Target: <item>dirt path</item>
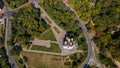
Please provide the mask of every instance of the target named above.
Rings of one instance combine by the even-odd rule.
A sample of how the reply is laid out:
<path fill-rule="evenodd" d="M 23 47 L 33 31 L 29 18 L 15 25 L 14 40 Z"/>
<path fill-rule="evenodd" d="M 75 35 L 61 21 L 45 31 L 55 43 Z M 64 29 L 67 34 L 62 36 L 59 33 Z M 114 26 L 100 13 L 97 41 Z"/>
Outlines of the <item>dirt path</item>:
<path fill-rule="evenodd" d="M 118 67 L 119 68 L 120 68 L 120 62 L 115 60 L 115 62 Z"/>
<path fill-rule="evenodd" d="M 82 53 L 83 51 L 82 50 L 78 50 L 70 52 L 66 53 L 68 52 L 64 53 L 60 53 L 48 52 L 35 50 L 30 50 L 23 48 L 23 51 L 29 52 L 40 53 L 49 54 L 53 55 L 57 55 L 64 56 L 76 53 Z"/>
<path fill-rule="evenodd" d="M 39 38 L 34 38 L 34 40 L 32 42 L 31 46 L 29 47 L 29 51 L 31 49 L 33 45 L 36 46 L 44 46 L 48 48 L 51 47 L 51 43 L 54 43 L 59 44 L 55 41 L 47 40 L 37 39 Z"/>
<path fill-rule="evenodd" d="M 23 8 L 28 6 L 31 2 L 28 2 L 24 4 L 17 8 L 13 9 L 10 10 L 15 11 L 16 11 Z"/>
<path fill-rule="evenodd" d="M 22 59 L 25 64 L 26 68 L 28 68 L 28 66 L 24 59 L 23 58 L 23 57 L 20 53 L 20 58 Z"/>
<path fill-rule="evenodd" d="M 42 33 L 41 36 L 43 35 L 50 30 L 52 29 L 48 29 Z"/>
<path fill-rule="evenodd" d="M 50 45 L 50 40 L 43 40 L 35 38 L 34 39 L 32 42 L 33 45 L 37 45 L 44 46 L 48 48 L 52 45 Z"/>
<path fill-rule="evenodd" d="M 66 34 L 66 31 L 61 28 L 51 18 L 41 6 L 38 5 L 38 3 L 35 2 L 35 6 L 36 6 L 36 8 L 39 8 L 42 11 L 42 15 L 41 16 L 47 22 L 47 24 L 49 24 L 51 26 L 51 29 L 52 29 L 53 33 L 57 41 L 57 42 L 59 44 L 60 49 L 62 50 L 62 52 L 64 52 L 64 50 L 63 47 L 62 47 L 63 45 L 62 46 L 60 40 L 63 39 L 63 37 Z M 59 32 L 60 33 L 56 32 L 55 28 L 57 28 Z M 49 19 L 47 20 L 46 17 Z M 48 21 L 49 20 L 49 21 Z"/>
<path fill-rule="evenodd" d="M 17 8 L 13 9 L 9 8 L 10 11 L 16 11 L 22 8 L 26 7 L 35 0 L 29 0 L 29 1 L 25 3 Z M 8 4 L 5 0 L 5 2 L 7 5 L 8 7 Z"/>
<path fill-rule="evenodd" d="M 48 25 L 49 24 L 50 25 L 54 35 L 57 41 L 59 41 L 62 35 L 63 37 L 66 33 L 66 31 L 59 27 L 51 18 L 45 11 L 43 8 L 38 5 L 37 7 L 41 9 L 40 10 L 43 12 L 42 16 L 43 20 L 44 18 Z M 59 31 L 61 33 L 57 33 L 55 29 L 54 30 L 55 26 Z M 50 21 L 51 23 L 48 22 L 45 18 L 46 16 Z"/>

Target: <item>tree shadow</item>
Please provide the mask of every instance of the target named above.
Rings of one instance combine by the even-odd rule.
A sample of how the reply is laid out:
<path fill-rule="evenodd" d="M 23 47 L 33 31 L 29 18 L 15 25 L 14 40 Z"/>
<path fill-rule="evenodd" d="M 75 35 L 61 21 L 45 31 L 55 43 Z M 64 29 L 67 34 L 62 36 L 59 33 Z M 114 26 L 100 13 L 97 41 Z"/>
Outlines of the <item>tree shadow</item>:
<path fill-rule="evenodd" d="M 117 31 L 111 36 L 113 40 L 114 39 L 118 39 L 120 36 L 120 30 L 118 31 Z"/>

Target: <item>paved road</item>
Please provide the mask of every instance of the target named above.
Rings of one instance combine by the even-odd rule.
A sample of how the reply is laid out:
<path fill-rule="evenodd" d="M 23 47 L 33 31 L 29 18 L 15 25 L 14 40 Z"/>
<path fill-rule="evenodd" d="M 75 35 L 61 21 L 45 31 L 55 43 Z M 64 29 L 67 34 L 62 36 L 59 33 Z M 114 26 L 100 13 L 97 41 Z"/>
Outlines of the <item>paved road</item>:
<path fill-rule="evenodd" d="M 10 46 L 7 45 L 7 41 L 11 40 L 10 39 L 11 27 L 10 16 L 11 18 L 8 7 L 7 7 L 5 3 L 5 11 L 8 13 L 5 13 L 6 18 L 6 22 L 5 33 L 5 44 L 6 54 L 8 57 L 10 65 L 11 63 L 11 68 L 18 68 L 15 62 L 11 56 L 10 55 Z"/>
<path fill-rule="evenodd" d="M 16 13 L 16 11 L 10 11 L 6 12 L 5 10 L 5 12 L 0 14 L 0 16 L 5 15 L 6 16 L 9 12 L 10 15 Z"/>
<path fill-rule="evenodd" d="M 83 31 L 87 41 L 88 47 L 88 53 L 87 57 L 80 67 L 81 68 L 88 68 L 88 65 L 92 62 L 93 62 L 100 68 L 102 68 L 102 66 L 98 61 L 96 58 L 95 54 L 94 49 L 93 41 L 90 39 L 92 39 L 87 31 L 87 29 L 83 23 L 80 19 L 77 13 L 74 9 L 69 6 L 69 4 L 65 3 L 64 0 L 63 1 L 63 2 L 66 6 L 66 7 L 70 9 L 70 11 L 74 12 L 74 14 L 75 14 L 80 26 Z"/>
<path fill-rule="evenodd" d="M 7 5 L 5 1 L 6 0 L 3 0 L 5 5 L 5 13 L 3 13 L 6 17 L 6 21 L 5 34 L 5 44 L 6 54 L 8 57 L 10 65 L 11 63 L 11 68 L 18 68 L 18 67 L 15 61 L 10 55 L 10 49 L 11 47 L 7 45 L 7 41 L 11 40 L 10 39 L 11 29 L 11 21 L 10 23 L 11 14 L 13 14 L 18 10 L 25 7 L 30 4 L 30 2 L 26 3 L 23 5 L 15 9 L 11 10 L 10 9 Z M 2 15 L 1 13 L 0 15 Z"/>

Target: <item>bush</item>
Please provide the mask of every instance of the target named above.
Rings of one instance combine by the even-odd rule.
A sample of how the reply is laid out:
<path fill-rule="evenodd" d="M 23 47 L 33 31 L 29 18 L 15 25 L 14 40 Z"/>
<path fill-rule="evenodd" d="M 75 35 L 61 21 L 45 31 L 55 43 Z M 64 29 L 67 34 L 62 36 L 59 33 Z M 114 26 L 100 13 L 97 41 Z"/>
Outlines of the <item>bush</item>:
<path fill-rule="evenodd" d="M 18 60 L 20 64 L 23 64 L 23 61 L 21 57 L 19 60 Z"/>
<path fill-rule="evenodd" d="M 17 8 L 27 2 L 29 1 L 27 0 L 19 0 L 21 1 L 17 0 L 6 0 L 6 1 L 10 7 L 10 8 L 14 9 L 12 8 Z"/>
<path fill-rule="evenodd" d="M 71 65 L 71 62 L 69 61 L 67 62 L 65 62 L 64 65 L 69 66 Z"/>
<path fill-rule="evenodd" d="M 22 51 L 22 47 L 17 45 L 18 46 L 14 46 L 11 50 L 11 54 L 14 55 L 20 55 L 21 51 Z"/>
<path fill-rule="evenodd" d="M 25 56 L 23 56 L 24 61 L 27 62 L 28 60 L 29 59 Z"/>
<path fill-rule="evenodd" d="M 77 60 L 76 54 L 72 54 L 71 56 L 70 54 L 70 59 L 73 60 Z"/>

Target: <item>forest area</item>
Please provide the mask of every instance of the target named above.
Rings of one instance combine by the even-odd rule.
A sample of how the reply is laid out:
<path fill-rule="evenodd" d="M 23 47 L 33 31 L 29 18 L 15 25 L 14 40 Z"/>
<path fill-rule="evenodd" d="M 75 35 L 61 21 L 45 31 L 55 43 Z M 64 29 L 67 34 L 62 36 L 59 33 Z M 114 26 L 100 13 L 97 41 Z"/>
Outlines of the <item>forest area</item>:
<path fill-rule="evenodd" d="M 11 21 L 12 21 L 12 28 L 11 41 L 13 46 L 15 43 L 19 43 L 21 45 L 29 46 L 31 44 L 30 40 L 32 40 L 36 37 L 41 36 L 39 35 L 50 27 L 51 26 L 47 25 L 47 24 L 40 16 L 41 14 L 40 9 L 35 8 L 34 9 L 32 5 L 29 5 L 29 6 L 20 10 L 15 14 L 13 14 L 13 17 Z"/>
<path fill-rule="evenodd" d="M 93 39 L 95 42 L 97 47 L 99 48 L 100 52 L 98 55 L 99 55 L 99 59 L 101 60 L 102 64 L 104 64 L 107 68 L 110 67 L 112 68 L 116 66 L 111 58 L 112 58 L 115 60 L 120 61 L 120 0 L 81 0 L 69 0 L 69 2 L 68 2 L 77 12 L 81 20 L 88 23 L 85 23 L 87 28 L 89 32 L 95 31 L 95 35 L 93 38 Z M 18 11 L 17 13 L 12 16 L 14 17 L 12 20 L 13 23 L 12 28 L 13 32 L 12 30 L 13 35 L 11 37 L 15 39 L 12 39 L 12 41 L 16 41 L 22 44 L 28 45 L 28 40 L 32 39 L 37 36 L 44 31 L 50 27 L 47 25 L 46 24 L 42 18 L 40 18 L 40 13 L 39 9 L 34 9 L 30 7 L 28 8 L 26 8 L 23 10 Z M 85 39 L 84 38 L 83 33 L 81 29 L 77 23 L 79 23 L 78 22 L 75 17 L 75 15 L 70 11 L 65 6 L 61 1 L 62 0 L 45 0 L 47 1 L 41 0 L 40 4 L 51 17 L 56 23 L 58 25 L 62 28 L 68 32 L 72 32 L 78 42 L 78 44 L 86 45 Z M 94 24 L 94 26 L 89 25 L 90 22 L 91 24 L 91 20 Z M 40 29 L 42 30 L 37 30 Z"/>
<path fill-rule="evenodd" d="M 99 54 L 98 54 L 101 61 L 107 67 L 116 67 L 116 66 L 111 58 L 113 58 L 115 60 L 120 61 L 120 0 L 83 0 L 69 0 L 68 4 L 74 8 L 77 12 L 80 17 L 80 19 L 84 21 L 89 32 L 95 31 L 95 37 L 94 35 L 93 39 L 95 42 L 97 47 L 99 48 L 100 52 Z M 77 33 L 75 34 L 73 35 L 75 36 L 79 36 L 80 33 L 82 33 L 82 31 L 80 32 L 79 33 L 80 29 L 76 23 L 75 15 L 66 8 L 64 4 L 59 0 L 55 1 L 51 0 L 49 0 L 45 2 L 43 1 L 41 1 L 40 4 L 52 18 L 60 27 L 68 31 L 72 31 Z M 94 26 L 90 26 L 92 20 L 92 24 L 94 24 Z M 80 37 L 79 42 L 81 39 Z M 82 43 L 81 41 L 80 44 Z M 73 24 L 74 22 L 74 26 Z M 109 64 L 110 63 L 112 64 Z"/>
<path fill-rule="evenodd" d="M 55 22 L 55 23 L 63 29 L 66 30 L 67 33 L 70 33 L 71 36 L 74 37 L 74 38 L 78 44 L 78 46 L 79 44 L 78 49 L 81 49 L 86 50 L 87 48 L 86 39 L 85 41 L 84 35 L 81 28 L 80 27 L 77 20 L 76 21 L 76 17 L 74 13 L 67 8 L 66 8 L 65 4 L 63 4 L 62 0 L 46 0 L 48 1 L 41 0 L 39 4 L 39 5 L 43 7 L 48 14 Z M 81 47 L 84 45 L 86 47 Z"/>
<path fill-rule="evenodd" d="M 29 1 L 27 0 L 19 0 L 21 1 L 17 0 L 4 0 L 7 2 L 11 9 L 18 8 L 19 7 Z"/>
<path fill-rule="evenodd" d="M 111 58 L 111 57 L 116 60 L 119 61 L 120 61 L 120 28 L 117 27 L 120 25 L 120 0 L 110 0 L 102 1 L 100 0 L 96 2 L 96 7 L 95 5 L 96 10 L 99 10 L 99 13 L 98 14 L 94 14 L 94 16 L 92 16 L 92 19 L 95 24 L 97 25 L 95 25 L 96 37 L 95 35 L 94 40 L 99 48 L 100 48 L 100 53 L 101 51 L 100 55 L 99 53 L 100 59 L 102 59 L 102 62 L 105 63 L 106 66 L 112 65 L 109 67 L 116 67 L 112 64 L 109 63 L 113 61 L 109 59 Z M 110 53 L 110 55 L 107 54 Z"/>
<path fill-rule="evenodd" d="M 106 67 L 111 67 L 111 68 L 115 67 L 115 65 L 112 59 L 110 58 L 113 58 L 115 60 L 120 61 L 120 0 L 84 0 L 86 1 L 78 0 L 69 0 L 69 4 L 77 11 L 80 17 L 83 21 L 87 22 L 89 23 L 85 23 L 87 28 L 89 32 L 91 32 L 95 31 L 95 37 L 94 35 L 93 39 L 95 42 L 97 46 L 100 50 L 100 52 L 99 57 L 102 63 L 105 64 Z M 91 20 L 94 25 L 95 26 L 91 26 Z"/>

